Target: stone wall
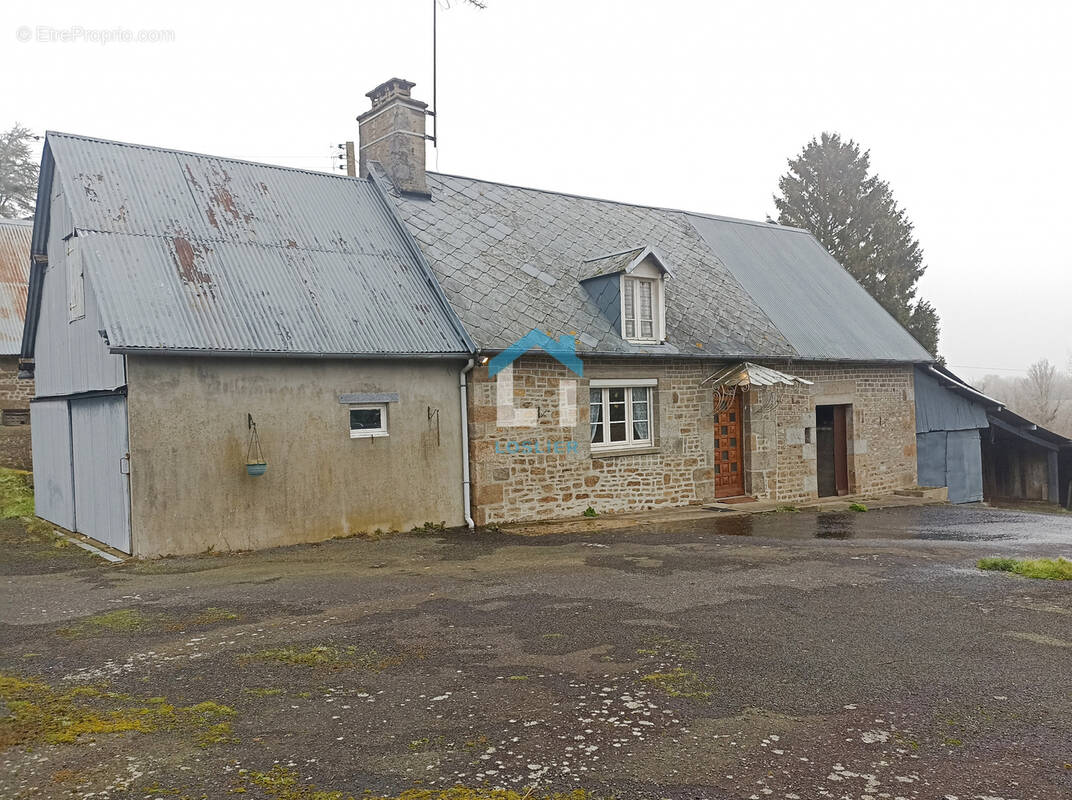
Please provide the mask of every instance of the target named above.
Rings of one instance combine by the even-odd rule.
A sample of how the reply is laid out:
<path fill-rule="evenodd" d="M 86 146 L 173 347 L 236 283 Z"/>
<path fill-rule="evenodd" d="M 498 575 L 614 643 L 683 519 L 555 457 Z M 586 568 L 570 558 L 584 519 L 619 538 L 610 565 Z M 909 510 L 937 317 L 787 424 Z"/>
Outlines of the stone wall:
<path fill-rule="evenodd" d="M 746 404 L 748 447 L 745 456 L 746 485 L 755 496 L 789 502 L 816 499 L 815 406 L 820 405 L 852 405 L 847 421 L 849 488 L 852 493 L 882 494 L 916 484 L 915 417 L 912 366 L 890 366 L 769 363 L 773 367 L 815 382 L 784 393 L 772 414 L 757 414 L 750 403 Z"/>
<path fill-rule="evenodd" d="M 581 379 L 548 356 L 525 356 L 512 364 L 515 407 L 539 410 L 536 423 L 522 427 L 498 427 L 496 384 L 484 366 L 471 372 L 470 425 L 474 515 L 478 524 L 580 515 L 589 505 L 602 514 L 711 502 L 713 498 L 713 390 L 699 382 L 727 364 L 689 359 L 636 360 L 587 358 Z M 745 395 L 746 491 L 763 499 L 794 501 L 816 498 L 815 404 L 852 403 L 853 409 L 848 430 L 850 486 L 855 493 L 883 493 L 915 483 L 914 405 L 911 366 L 779 364 L 769 365 L 816 382 L 783 395 L 773 410 L 760 413 Z M 654 447 L 616 454 L 592 453 L 589 438 L 588 388 L 590 379 L 657 378 L 653 395 Z M 561 427 L 558 386 L 563 381 L 577 380 L 577 424 Z"/>
<path fill-rule="evenodd" d="M 18 379 L 18 356 L 2 356 L 0 360 L 0 409 L 28 409 L 30 400 L 34 395 L 34 381 L 30 379 Z"/>

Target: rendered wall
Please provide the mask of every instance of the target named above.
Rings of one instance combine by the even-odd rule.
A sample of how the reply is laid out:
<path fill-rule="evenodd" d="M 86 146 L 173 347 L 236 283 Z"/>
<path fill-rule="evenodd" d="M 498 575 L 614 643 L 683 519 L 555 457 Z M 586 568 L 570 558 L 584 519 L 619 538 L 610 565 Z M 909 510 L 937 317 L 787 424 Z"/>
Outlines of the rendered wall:
<path fill-rule="evenodd" d="M 202 358 L 131 356 L 128 361 L 133 547 L 137 555 L 262 548 L 381 530 L 406 530 L 428 522 L 458 525 L 463 523 L 458 362 Z M 343 393 L 398 392 L 399 402 L 389 404 L 389 437 L 350 439 L 348 405 L 338 402 Z M 268 470 L 261 478 L 246 475 L 247 413 L 257 422 Z"/>

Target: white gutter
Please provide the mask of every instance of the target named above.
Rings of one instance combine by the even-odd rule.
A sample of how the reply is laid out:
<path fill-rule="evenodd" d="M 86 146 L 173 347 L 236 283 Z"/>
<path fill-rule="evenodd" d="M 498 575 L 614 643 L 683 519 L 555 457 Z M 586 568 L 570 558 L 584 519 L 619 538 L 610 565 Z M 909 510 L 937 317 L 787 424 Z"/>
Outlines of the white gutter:
<path fill-rule="evenodd" d="M 471 492 L 470 469 L 468 423 L 467 406 L 467 382 L 466 375 L 475 367 L 475 359 L 470 358 L 460 373 L 460 409 L 463 475 L 462 485 L 463 493 L 463 510 L 465 521 L 469 529 L 474 529 L 475 523 L 470 514 L 470 498 Z"/>

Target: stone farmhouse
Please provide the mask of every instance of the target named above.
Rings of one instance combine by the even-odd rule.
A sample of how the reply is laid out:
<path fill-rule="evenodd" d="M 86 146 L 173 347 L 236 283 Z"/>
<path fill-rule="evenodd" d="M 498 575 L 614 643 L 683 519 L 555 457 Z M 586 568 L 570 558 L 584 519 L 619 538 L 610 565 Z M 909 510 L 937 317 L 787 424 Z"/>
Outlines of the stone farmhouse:
<path fill-rule="evenodd" d="M 425 104 L 412 97 L 410 82 L 394 79 L 370 91 L 371 108 L 360 116 L 359 176 L 345 177 L 56 133 L 46 137 L 22 359 L 38 378 L 32 428 L 41 517 L 139 555 L 260 547 L 429 524 L 474 525 L 628 511 L 759 498 L 793 503 L 829 495 L 891 492 L 917 483 L 914 369 L 933 359 L 806 231 L 772 224 L 584 197 L 430 172 L 425 166 Z"/>

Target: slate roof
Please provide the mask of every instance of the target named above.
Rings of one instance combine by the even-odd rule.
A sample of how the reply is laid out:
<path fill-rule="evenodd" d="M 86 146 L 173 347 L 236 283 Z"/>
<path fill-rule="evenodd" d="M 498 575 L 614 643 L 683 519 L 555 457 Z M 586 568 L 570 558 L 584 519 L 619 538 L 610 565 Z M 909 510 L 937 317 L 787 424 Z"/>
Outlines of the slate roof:
<path fill-rule="evenodd" d="M 639 247 L 622 252 L 585 260 L 584 267 L 579 274 L 582 280 L 600 276 L 623 272 L 637 258 L 644 252 L 645 248 Z"/>
<path fill-rule="evenodd" d="M 0 219 L 0 355 L 19 355 L 27 302 L 27 290 L 30 266 L 30 249 L 32 222 L 19 220 Z"/>
<path fill-rule="evenodd" d="M 371 181 L 172 150 L 48 132 L 42 166 L 42 191 L 34 240 L 35 253 L 43 253 L 50 223 L 76 230 L 88 290 L 94 293 L 111 349 L 118 352 L 224 352 L 294 356 L 346 356 L 468 354 L 473 348 L 393 207 Z M 49 220 L 52 181 L 58 182 L 69 205 L 63 219 Z M 37 266 L 31 275 L 31 310 L 42 286 Z M 23 354 L 32 355 L 36 313 L 24 338 Z"/>
<path fill-rule="evenodd" d="M 430 200 L 392 192 L 388 179 L 380 178 L 421 247 L 442 288 L 479 349 L 502 350 L 534 328 L 558 335 L 576 333 L 580 353 L 708 356 L 739 359 L 784 358 L 815 360 L 931 362 L 931 357 L 806 231 L 782 226 L 588 198 L 437 173 L 427 173 Z M 666 344 L 638 345 L 624 341 L 580 281 L 622 270 L 647 246 L 654 247 L 674 267 L 666 283 Z"/>
<path fill-rule="evenodd" d="M 437 173 L 427 173 L 431 200 L 394 194 L 399 213 L 414 234 L 446 295 L 480 349 L 502 350 L 535 328 L 558 336 L 576 331 L 580 353 L 792 357 L 797 352 L 711 251 L 683 212 L 553 193 Z M 665 283 L 667 344 L 652 347 L 625 342 L 579 281 L 590 276 L 587 260 L 634 249 L 649 244 L 658 248 L 674 267 L 674 277 Z"/>

